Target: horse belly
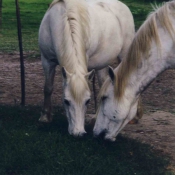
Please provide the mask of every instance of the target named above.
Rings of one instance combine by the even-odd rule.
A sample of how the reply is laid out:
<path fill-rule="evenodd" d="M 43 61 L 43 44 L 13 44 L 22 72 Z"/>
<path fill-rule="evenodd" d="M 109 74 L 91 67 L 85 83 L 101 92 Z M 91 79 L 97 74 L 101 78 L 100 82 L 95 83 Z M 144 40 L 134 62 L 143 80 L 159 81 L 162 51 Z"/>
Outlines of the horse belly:
<path fill-rule="evenodd" d="M 94 69 L 98 70 L 102 69 L 107 66 L 113 64 L 116 60 L 117 62 L 117 59 L 119 51 L 117 53 L 116 51 L 116 50 L 112 52 L 111 51 L 107 51 L 103 52 L 103 51 L 99 53 L 96 54 L 89 59 L 88 65 L 88 69 L 90 70 Z"/>

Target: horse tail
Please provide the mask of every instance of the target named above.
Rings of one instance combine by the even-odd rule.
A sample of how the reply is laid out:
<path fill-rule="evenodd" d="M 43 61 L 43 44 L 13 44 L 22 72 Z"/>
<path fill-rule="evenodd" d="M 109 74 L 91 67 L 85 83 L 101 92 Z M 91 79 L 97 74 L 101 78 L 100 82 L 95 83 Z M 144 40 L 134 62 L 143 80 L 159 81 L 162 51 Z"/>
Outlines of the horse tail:
<path fill-rule="evenodd" d="M 70 62 L 70 70 L 72 69 L 71 65 L 72 67 L 70 56 L 75 56 L 77 61 L 77 65 L 81 65 L 79 66 L 82 67 L 82 73 L 87 72 L 87 64 L 86 53 L 86 49 L 89 43 L 88 44 L 89 28 L 89 17 L 87 7 L 87 2 L 84 0 L 55 0 L 51 3 L 50 8 L 52 8 L 56 3 L 63 2 L 65 5 L 64 27 L 64 31 L 63 35 L 64 35 L 62 43 L 64 48 L 63 47 L 64 52 L 62 56 L 65 58 L 61 60 L 61 66 L 65 66 L 65 65 L 69 67 L 67 62 Z"/>

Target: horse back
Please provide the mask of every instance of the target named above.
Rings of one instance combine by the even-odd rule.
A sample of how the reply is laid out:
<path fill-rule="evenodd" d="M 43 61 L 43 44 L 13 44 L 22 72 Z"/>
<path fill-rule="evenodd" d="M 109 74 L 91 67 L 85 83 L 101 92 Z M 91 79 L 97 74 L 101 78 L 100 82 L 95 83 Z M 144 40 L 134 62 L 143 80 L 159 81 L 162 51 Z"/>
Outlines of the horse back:
<path fill-rule="evenodd" d="M 110 0 L 108 1 L 98 1 L 92 2 L 91 0 L 88 7 L 90 18 L 90 46 L 88 50 L 87 51 L 89 58 L 89 67 L 93 68 L 97 65 L 101 68 L 107 65 L 112 61 L 117 58 L 117 57 L 123 49 L 124 47 L 128 48 L 134 36 L 134 24 L 133 17 L 130 11 L 127 6 L 119 1 Z"/>

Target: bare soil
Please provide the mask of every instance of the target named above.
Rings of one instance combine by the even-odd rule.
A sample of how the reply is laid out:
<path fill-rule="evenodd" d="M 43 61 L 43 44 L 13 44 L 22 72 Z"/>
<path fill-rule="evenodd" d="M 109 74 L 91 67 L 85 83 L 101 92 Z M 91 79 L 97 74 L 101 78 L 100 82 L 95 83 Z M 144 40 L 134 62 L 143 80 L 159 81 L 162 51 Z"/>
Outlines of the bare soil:
<path fill-rule="evenodd" d="M 142 95 L 142 99 L 144 108 L 144 115 L 137 125 L 127 125 L 121 134 L 128 137 L 136 139 L 144 143 L 150 144 L 154 150 L 158 150 L 164 155 L 168 155 L 171 159 L 171 164 L 168 168 L 175 172 L 175 107 L 175 70 L 168 70 L 159 76 L 155 80 Z M 20 77 L 20 73 L 19 54 L 0 54 L 0 104 L 16 105 L 20 104 L 21 98 Z M 43 102 L 43 94 L 44 76 L 42 67 L 40 59 L 25 59 L 25 68 L 26 90 L 26 105 L 38 105 L 42 106 Z M 62 106 L 61 98 L 62 92 L 62 83 L 60 71 L 59 67 L 57 67 L 57 71 L 55 79 L 53 96 L 52 100 L 54 105 Z M 94 104 L 93 99 L 89 106 L 88 113 L 94 113 Z M 24 57 L 27 58 L 29 54 L 25 54 Z"/>

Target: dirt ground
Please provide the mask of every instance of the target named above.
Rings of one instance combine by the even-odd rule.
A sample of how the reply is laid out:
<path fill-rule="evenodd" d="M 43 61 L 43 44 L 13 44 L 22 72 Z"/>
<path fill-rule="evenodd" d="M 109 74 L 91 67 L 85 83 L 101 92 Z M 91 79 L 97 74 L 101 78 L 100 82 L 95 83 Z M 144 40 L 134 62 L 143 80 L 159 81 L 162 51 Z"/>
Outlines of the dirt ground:
<path fill-rule="evenodd" d="M 122 132 L 122 134 L 128 137 L 136 139 L 144 143 L 150 144 L 155 150 L 159 150 L 162 154 L 167 155 L 171 157 L 171 164 L 168 168 L 175 172 L 175 107 L 175 70 L 168 70 L 159 76 L 148 88 L 143 94 L 142 97 L 144 108 L 144 115 L 137 125 L 127 125 L 125 129 Z M 0 104 L 12 104 L 10 105 L 20 104 L 20 98 L 21 100 L 20 91 L 20 77 L 19 54 L 0 54 Z M 44 77 L 40 59 L 34 60 L 25 59 L 25 64 L 26 86 L 26 105 L 38 105 L 42 106 L 43 102 L 43 91 Z M 52 100 L 54 105 L 62 106 L 61 100 L 62 90 L 62 85 L 59 66 L 57 67 L 57 71 L 55 79 L 54 89 L 53 96 Z M 94 113 L 94 105 L 93 100 L 89 106 L 88 113 Z M 29 55 L 24 54 L 25 58 Z"/>

